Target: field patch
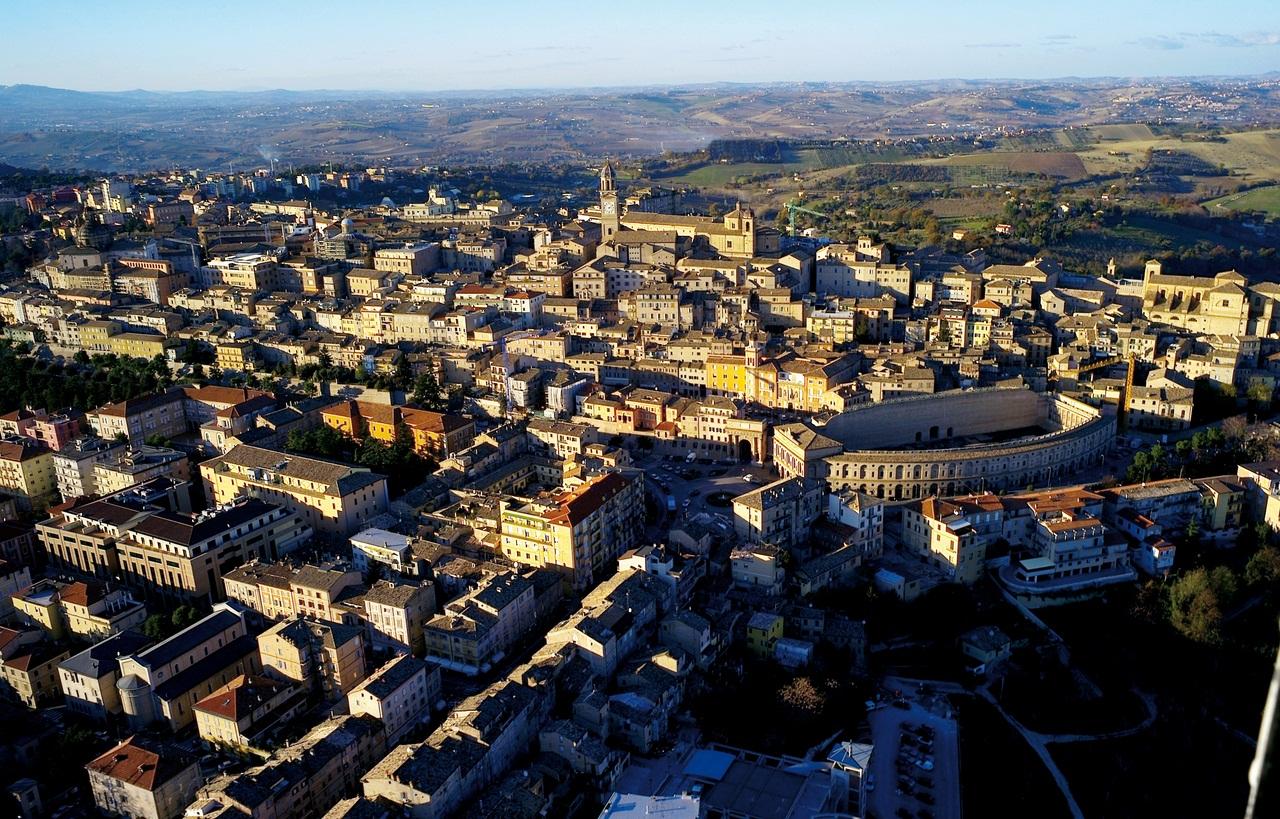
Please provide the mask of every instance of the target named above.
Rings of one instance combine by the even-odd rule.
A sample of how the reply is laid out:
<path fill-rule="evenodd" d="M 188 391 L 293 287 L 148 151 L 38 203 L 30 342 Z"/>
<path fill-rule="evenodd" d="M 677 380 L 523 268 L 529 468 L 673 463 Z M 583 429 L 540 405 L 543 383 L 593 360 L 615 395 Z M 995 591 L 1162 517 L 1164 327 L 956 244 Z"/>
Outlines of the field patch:
<path fill-rule="evenodd" d="M 1014 152 L 996 151 L 992 152 L 958 155 L 935 160 L 925 160 L 920 164 L 937 164 L 953 169 L 953 180 L 959 184 L 977 184 L 990 181 L 1004 181 L 1000 178 L 1023 175 L 1044 175 L 1067 179 L 1078 179 L 1087 175 L 1086 167 L 1077 154 L 1070 152 Z"/>
<path fill-rule="evenodd" d="M 1203 204 L 1213 215 L 1226 211 L 1254 212 L 1259 211 L 1266 213 L 1269 219 L 1280 218 L 1280 185 L 1261 187 L 1211 200 Z"/>

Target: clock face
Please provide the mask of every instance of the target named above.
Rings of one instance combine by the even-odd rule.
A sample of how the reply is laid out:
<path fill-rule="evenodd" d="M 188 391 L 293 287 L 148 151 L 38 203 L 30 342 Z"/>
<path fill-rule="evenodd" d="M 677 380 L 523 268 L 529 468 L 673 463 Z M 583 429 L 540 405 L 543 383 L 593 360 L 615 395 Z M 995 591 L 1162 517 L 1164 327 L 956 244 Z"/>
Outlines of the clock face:
<path fill-rule="evenodd" d="M 605 202 L 602 206 L 602 210 L 604 214 L 614 214 L 617 205 L 613 202 Z"/>

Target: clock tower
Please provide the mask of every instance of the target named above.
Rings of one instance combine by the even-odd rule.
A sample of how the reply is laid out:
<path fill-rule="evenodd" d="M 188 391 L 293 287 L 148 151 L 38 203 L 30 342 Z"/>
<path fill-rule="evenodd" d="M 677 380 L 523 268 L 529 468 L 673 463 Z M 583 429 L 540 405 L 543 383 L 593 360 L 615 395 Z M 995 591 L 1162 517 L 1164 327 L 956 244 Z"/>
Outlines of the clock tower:
<path fill-rule="evenodd" d="M 601 242 L 609 242 L 620 229 L 620 216 L 618 196 L 614 180 L 614 173 L 611 165 L 607 160 L 601 169 L 599 187 L 599 193 L 602 233 Z"/>

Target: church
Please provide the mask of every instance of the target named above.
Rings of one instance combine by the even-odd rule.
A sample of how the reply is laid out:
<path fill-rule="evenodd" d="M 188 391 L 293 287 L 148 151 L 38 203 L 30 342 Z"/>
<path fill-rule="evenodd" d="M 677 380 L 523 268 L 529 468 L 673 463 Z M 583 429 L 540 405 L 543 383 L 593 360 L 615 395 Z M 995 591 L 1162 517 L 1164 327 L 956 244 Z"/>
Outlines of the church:
<path fill-rule="evenodd" d="M 721 218 L 691 215 L 680 215 L 634 211 L 622 212 L 612 165 L 607 161 L 600 171 L 599 194 L 599 210 L 602 229 L 601 243 L 635 245 L 641 242 L 678 244 L 681 239 L 693 243 L 704 242 L 722 257 L 746 259 L 776 255 L 779 251 L 780 232 L 770 227 L 758 228 L 753 210 L 738 205 Z"/>

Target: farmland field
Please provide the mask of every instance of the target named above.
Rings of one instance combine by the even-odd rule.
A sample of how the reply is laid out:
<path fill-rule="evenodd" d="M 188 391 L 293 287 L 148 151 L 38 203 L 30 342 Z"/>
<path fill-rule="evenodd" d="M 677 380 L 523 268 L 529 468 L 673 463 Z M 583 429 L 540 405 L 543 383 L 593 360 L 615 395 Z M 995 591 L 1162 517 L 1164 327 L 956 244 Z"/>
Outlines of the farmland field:
<path fill-rule="evenodd" d="M 1086 176 L 1086 167 L 1075 152 L 1026 152 L 996 151 L 990 152 L 957 155 L 938 159 L 920 160 L 920 164 L 941 165 L 952 169 L 957 182 L 967 182 L 967 174 L 963 171 L 956 173 L 958 169 L 971 168 L 996 175 L 1042 174 L 1069 179 L 1077 179 Z"/>
<path fill-rule="evenodd" d="M 1280 218 L 1280 185 L 1273 185 L 1253 189 L 1237 194 L 1222 197 L 1204 203 L 1205 207 L 1212 213 L 1216 214 L 1225 211 L 1261 211 L 1266 213 L 1269 218 Z"/>
<path fill-rule="evenodd" d="M 1130 173 L 1144 165 L 1147 150 L 1173 150 L 1192 154 L 1212 164 L 1225 167 L 1241 181 L 1280 180 L 1280 131 L 1273 129 L 1226 134 L 1221 142 L 1183 140 L 1173 137 L 1155 137 L 1106 141 L 1078 154 L 1090 174 Z"/>

